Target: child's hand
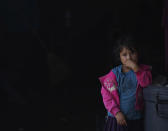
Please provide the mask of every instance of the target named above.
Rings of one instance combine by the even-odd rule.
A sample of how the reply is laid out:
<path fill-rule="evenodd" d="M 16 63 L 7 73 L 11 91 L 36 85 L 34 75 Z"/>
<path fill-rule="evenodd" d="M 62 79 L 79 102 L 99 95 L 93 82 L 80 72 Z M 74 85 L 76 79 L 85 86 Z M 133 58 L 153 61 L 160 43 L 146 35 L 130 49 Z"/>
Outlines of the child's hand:
<path fill-rule="evenodd" d="M 139 67 L 136 62 L 135 62 L 131 60 L 127 60 L 125 64 L 125 66 L 131 69 L 135 72 L 137 72 L 139 69 Z"/>
<path fill-rule="evenodd" d="M 123 126 L 127 126 L 127 124 L 124 116 L 122 112 L 117 112 L 117 114 L 115 116 L 116 119 L 118 124 Z"/>

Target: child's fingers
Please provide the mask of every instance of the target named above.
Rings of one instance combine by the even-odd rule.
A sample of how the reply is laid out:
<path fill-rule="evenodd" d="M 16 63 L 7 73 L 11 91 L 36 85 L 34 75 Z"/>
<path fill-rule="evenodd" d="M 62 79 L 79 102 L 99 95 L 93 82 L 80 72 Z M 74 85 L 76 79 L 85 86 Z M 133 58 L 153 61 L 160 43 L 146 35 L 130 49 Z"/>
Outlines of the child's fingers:
<path fill-rule="evenodd" d="M 116 122 L 119 123 L 117 124 L 122 125 L 122 121 L 121 120 Z"/>
<path fill-rule="evenodd" d="M 123 121 L 119 121 L 119 125 L 126 126 L 127 126 L 127 124 L 126 120 L 121 120 Z"/>
<path fill-rule="evenodd" d="M 120 120 L 118 123 L 119 125 L 124 126 L 125 125 L 125 121 L 124 120 Z"/>
<path fill-rule="evenodd" d="M 125 119 L 124 121 L 124 125 L 128 126 L 127 125 L 127 123 Z"/>

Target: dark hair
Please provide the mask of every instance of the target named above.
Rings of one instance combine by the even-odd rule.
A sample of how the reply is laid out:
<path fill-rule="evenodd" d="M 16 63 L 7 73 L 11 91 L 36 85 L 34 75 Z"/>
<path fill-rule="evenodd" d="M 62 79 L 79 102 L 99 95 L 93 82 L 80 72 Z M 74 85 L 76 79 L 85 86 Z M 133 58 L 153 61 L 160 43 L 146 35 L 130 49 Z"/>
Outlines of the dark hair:
<path fill-rule="evenodd" d="M 138 54 L 138 60 L 139 58 L 138 62 L 140 61 L 141 57 L 139 55 L 139 49 L 138 47 L 140 43 L 138 41 L 133 35 L 127 34 L 120 37 L 120 38 L 116 40 L 115 45 L 113 47 L 113 54 L 114 62 L 114 66 L 121 64 L 120 57 L 120 52 L 121 52 L 123 48 L 127 48 L 128 49 L 132 52 L 137 52 Z"/>

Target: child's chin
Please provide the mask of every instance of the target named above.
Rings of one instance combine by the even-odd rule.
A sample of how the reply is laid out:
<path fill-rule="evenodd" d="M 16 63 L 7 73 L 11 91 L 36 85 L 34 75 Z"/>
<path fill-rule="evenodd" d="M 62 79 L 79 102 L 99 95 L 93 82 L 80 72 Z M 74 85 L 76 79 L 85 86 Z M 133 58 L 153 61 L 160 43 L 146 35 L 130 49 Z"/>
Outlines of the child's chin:
<path fill-rule="evenodd" d="M 130 67 L 123 65 L 125 68 L 130 69 L 132 69 Z"/>

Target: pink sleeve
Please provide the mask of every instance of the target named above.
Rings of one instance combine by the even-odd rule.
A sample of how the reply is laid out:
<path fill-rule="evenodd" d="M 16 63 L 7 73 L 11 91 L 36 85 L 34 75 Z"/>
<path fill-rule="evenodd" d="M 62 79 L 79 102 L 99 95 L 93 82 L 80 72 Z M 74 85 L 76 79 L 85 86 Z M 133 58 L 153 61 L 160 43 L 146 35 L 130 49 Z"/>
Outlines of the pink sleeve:
<path fill-rule="evenodd" d="M 121 111 L 120 110 L 120 106 L 118 93 L 116 86 L 117 88 L 117 84 L 116 77 L 113 72 L 111 72 L 105 76 L 99 78 L 100 81 L 102 85 L 101 91 L 102 99 L 103 97 L 103 102 L 105 107 L 109 112 L 115 116 L 117 112 Z"/>
<path fill-rule="evenodd" d="M 117 112 L 121 111 L 120 110 L 118 101 L 119 99 L 117 95 L 116 96 L 117 92 L 115 91 L 113 91 L 113 95 L 110 94 L 112 93 L 109 93 L 103 86 L 101 89 L 102 99 L 103 97 L 103 102 L 105 107 L 109 112 L 115 116 Z M 118 98 L 118 100 L 116 99 Z"/>
<path fill-rule="evenodd" d="M 148 69 L 149 70 L 144 70 L 140 69 L 139 71 L 135 73 L 139 84 L 140 84 L 141 87 L 145 87 L 151 84 L 152 82 L 152 75 L 150 70 Z"/>

